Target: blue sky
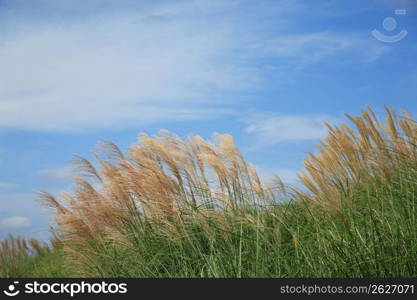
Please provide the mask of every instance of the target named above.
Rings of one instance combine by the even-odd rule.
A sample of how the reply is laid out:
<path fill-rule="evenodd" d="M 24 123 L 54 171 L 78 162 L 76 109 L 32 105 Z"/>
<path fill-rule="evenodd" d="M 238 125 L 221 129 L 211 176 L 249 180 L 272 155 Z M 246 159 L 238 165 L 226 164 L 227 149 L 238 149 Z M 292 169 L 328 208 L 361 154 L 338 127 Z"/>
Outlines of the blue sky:
<path fill-rule="evenodd" d="M 272 1 L 216 0 L 205 1 L 41 0 L 0 0 L 0 238 L 9 233 L 43 238 L 48 237 L 49 217 L 36 202 L 37 191 L 44 189 L 57 193 L 70 187 L 72 172 L 70 162 L 74 153 L 91 158 L 90 152 L 100 140 L 111 140 L 124 149 L 134 143 L 139 132 L 156 133 L 163 128 L 182 136 L 197 134 L 209 139 L 213 132 L 231 133 L 245 155 L 266 179 L 273 171 L 290 183 L 296 183 L 296 173 L 302 166 L 302 159 L 326 133 L 321 122 L 341 123 L 345 112 L 356 114 L 369 103 L 381 114 L 385 103 L 406 110 L 416 117 L 417 73 L 417 6 L 415 1 L 330 1 L 276 0 Z M 395 36 L 405 29 L 408 34 L 398 42 L 391 43 L 375 38 L 370 32 L 376 29 L 385 37 Z M 403 9 L 406 14 L 395 14 L 396 9 Z"/>

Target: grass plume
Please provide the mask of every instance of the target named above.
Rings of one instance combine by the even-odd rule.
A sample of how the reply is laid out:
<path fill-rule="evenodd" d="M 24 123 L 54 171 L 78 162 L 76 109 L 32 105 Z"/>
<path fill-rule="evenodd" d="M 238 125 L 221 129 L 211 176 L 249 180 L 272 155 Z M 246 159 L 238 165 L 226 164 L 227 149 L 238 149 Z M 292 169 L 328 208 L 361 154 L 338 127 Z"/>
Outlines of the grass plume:
<path fill-rule="evenodd" d="M 117 277 L 362 277 L 409 277 L 417 275 L 417 177 L 416 154 L 417 124 L 405 111 L 400 118 L 392 108 L 386 108 L 386 122 L 379 121 L 370 107 L 359 116 L 346 116 L 354 125 L 328 126 L 329 136 L 318 145 L 318 153 L 309 155 L 305 161 L 305 169 L 299 176 L 304 188 L 286 187 L 278 177 L 272 185 L 265 184 L 235 145 L 231 136 L 216 134 L 211 142 L 194 135 L 184 140 L 166 131 L 154 136 L 139 134 L 138 143 L 129 148 L 126 154 L 110 142 L 102 143 L 95 154 L 97 165 L 77 156 L 75 162 L 83 176 L 75 178 L 76 186 L 73 191 L 58 198 L 46 192 L 40 194 L 43 203 L 53 209 L 56 222 L 54 232 L 59 243 L 59 256 L 68 267 L 66 275 Z"/>

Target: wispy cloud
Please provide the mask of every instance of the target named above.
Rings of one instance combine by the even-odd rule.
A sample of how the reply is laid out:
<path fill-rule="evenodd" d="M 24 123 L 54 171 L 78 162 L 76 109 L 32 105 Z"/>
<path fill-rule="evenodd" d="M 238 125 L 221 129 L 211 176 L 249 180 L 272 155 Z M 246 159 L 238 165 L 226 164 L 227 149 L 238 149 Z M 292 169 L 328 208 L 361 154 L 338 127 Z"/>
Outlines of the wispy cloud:
<path fill-rule="evenodd" d="M 42 236 L 43 238 L 46 236 L 52 221 L 47 216 L 40 205 L 36 192 L 30 193 L 0 193 L 0 218 L 0 239 L 4 237 L 8 234 L 27 234 L 32 237 L 37 236 Z"/>
<path fill-rule="evenodd" d="M 259 147 L 272 146 L 284 141 L 293 141 L 316 140 L 324 138 L 327 134 L 327 129 L 323 121 L 327 121 L 331 123 L 336 123 L 336 118 L 330 116 L 322 115 L 305 116 L 301 115 L 257 115 L 246 121 L 250 124 L 244 129 L 246 133 L 253 135 L 255 142 L 255 147 Z"/>
<path fill-rule="evenodd" d="M 158 5 L 137 4 L 134 8 L 122 10 L 116 1 L 105 1 L 106 12 L 97 8 L 98 1 L 88 1 L 82 5 L 75 5 L 70 1 L 57 2 L 44 0 L 28 6 L 42 16 L 38 11 L 58 9 L 62 18 L 38 17 L 35 21 L 16 18 L 20 14 L 10 14 L 2 20 L 5 29 L 0 31 L 0 115 L 0 128 L 6 128 L 45 131 L 87 131 L 93 129 L 110 129 L 137 126 L 158 122 L 208 119 L 236 113 L 237 93 L 258 89 L 278 83 L 267 84 L 272 69 L 285 73 L 283 81 L 288 81 L 288 69 L 295 70 L 340 55 L 345 55 L 343 60 L 376 61 L 387 51 L 387 47 L 353 33 L 316 32 L 305 29 L 303 33 L 291 31 L 291 24 L 285 22 L 291 11 L 296 12 L 300 5 L 298 1 L 263 1 L 254 6 L 245 1 L 192 1 L 164 2 Z M 267 71 L 262 61 L 270 58 L 274 61 Z M 85 15 L 81 14 L 84 7 L 93 10 Z M 292 23 L 303 21 L 296 18 Z M 248 14 L 248 5 L 253 9 Z"/>
<path fill-rule="evenodd" d="M 299 180 L 297 175 L 299 171 L 300 170 L 288 168 L 284 168 L 276 167 L 278 168 L 273 168 L 269 166 L 259 165 L 257 165 L 256 168 L 257 171 L 262 180 L 267 183 L 271 183 L 275 175 L 279 177 L 285 184 L 294 184 L 298 183 Z"/>
<path fill-rule="evenodd" d="M 22 216 L 15 216 L 6 218 L 0 220 L 0 229 L 8 230 L 15 229 L 25 228 L 29 227 L 31 223 L 29 218 Z"/>
<path fill-rule="evenodd" d="M 31 27 L 18 27 L 13 34 L 0 36 L 0 76 L 2 80 L 0 84 L 0 127 L 31 129 L 49 131 L 82 130 L 90 128 L 106 128 L 170 120 L 206 119 L 218 115 L 230 113 L 228 109 L 217 107 L 215 94 L 222 90 L 238 90 L 246 87 L 257 77 L 253 72 L 231 61 L 223 60 L 224 56 L 230 56 L 234 43 L 233 33 L 228 25 L 214 19 L 208 23 L 187 17 L 176 19 L 174 7 L 167 7 L 163 10 L 157 9 L 142 13 L 127 13 L 117 16 L 103 16 L 71 23 L 35 24 Z"/>
<path fill-rule="evenodd" d="M 52 169 L 43 169 L 38 172 L 39 175 L 47 179 L 63 182 L 69 182 L 76 174 L 76 168 L 73 166 L 63 166 L 65 167 L 61 167 Z"/>
<path fill-rule="evenodd" d="M 283 34 L 261 42 L 261 44 L 253 46 L 266 55 L 285 58 L 285 61 L 279 61 L 277 66 L 285 67 L 283 66 L 302 68 L 319 62 L 326 59 L 332 59 L 331 62 L 334 63 L 333 57 L 344 56 L 343 63 L 372 63 L 378 60 L 391 49 L 386 45 L 382 45 L 376 41 L 370 38 L 365 33 L 359 34 L 348 32 L 312 32 L 314 33 L 293 34 L 287 35 Z"/>

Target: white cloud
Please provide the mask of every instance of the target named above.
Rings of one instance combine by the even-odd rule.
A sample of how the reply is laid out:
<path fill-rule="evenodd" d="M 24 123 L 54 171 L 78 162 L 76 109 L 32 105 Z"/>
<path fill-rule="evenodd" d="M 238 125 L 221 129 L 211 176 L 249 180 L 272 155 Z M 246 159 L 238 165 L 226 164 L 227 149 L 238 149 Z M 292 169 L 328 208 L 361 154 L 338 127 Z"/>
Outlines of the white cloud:
<path fill-rule="evenodd" d="M 0 115 L 0 127 L 31 129 L 49 131 L 82 130 L 92 128 L 112 128 L 120 126 L 138 125 L 163 120 L 178 120 L 205 119 L 232 112 L 216 105 L 216 92 L 223 90 L 239 90 L 256 81 L 256 74 L 242 66 L 219 58 L 229 55 L 235 40 L 229 27 L 221 22 L 217 24 L 186 19 L 172 20 L 175 11 L 152 11 L 147 14 L 127 14 L 94 19 L 73 24 L 55 24 L 35 25 L 31 28 L 21 27 L 12 35 L 0 37 Z"/>
<path fill-rule="evenodd" d="M 0 182 L 0 190 L 13 189 L 18 187 L 19 185 L 15 183 L 7 182 Z"/>
<path fill-rule="evenodd" d="M 3 229 L 17 229 L 29 227 L 31 222 L 29 218 L 22 216 L 12 216 L 14 217 L 5 218 L 0 221 L 0 228 Z"/>
<path fill-rule="evenodd" d="M 299 183 L 298 174 L 299 171 L 297 170 L 285 168 L 278 168 L 275 174 L 277 174 L 284 183 L 290 184 Z"/>
<path fill-rule="evenodd" d="M 325 121 L 332 123 L 336 122 L 335 118 L 330 116 L 320 115 L 313 116 L 293 115 L 271 115 L 267 116 L 257 116 L 248 121 L 249 125 L 244 130 L 249 134 L 253 134 L 255 138 L 255 142 L 256 146 L 271 146 L 284 141 L 292 141 L 315 140 L 323 139 L 327 134 L 327 129 L 323 122 Z"/>
<path fill-rule="evenodd" d="M 361 63 L 371 63 L 379 59 L 391 49 L 387 45 L 383 45 L 363 34 L 354 34 L 347 32 L 315 32 L 311 33 L 295 34 L 287 35 L 283 34 L 262 42 L 258 45 L 253 45 L 266 55 L 286 58 L 285 65 L 289 67 L 294 67 L 301 68 L 335 56 L 343 56 L 346 58 L 341 62 L 346 63 L 358 62 Z"/>
<path fill-rule="evenodd" d="M 87 1 L 90 13 L 82 15 L 84 6 L 70 1 L 61 2 L 42 0 L 32 5 L 41 5 L 41 11 L 53 11 L 59 9 L 60 18 L 45 17 L 43 21 L 30 21 L 14 19 L 12 13 L 2 21 L 6 30 L 0 30 L 0 128 L 46 131 L 87 131 L 91 129 L 110 129 L 135 126 L 164 121 L 200 120 L 238 113 L 232 107 L 238 97 L 225 96 L 232 92 L 249 90 L 264 87 L 273 69 L 283 73 L 341 54 L 353 54 L 353 59 L 371 61 L 380 58 L 388 48 L 370 39 L 363 39 L 354 34 L 314 33 L 292 34 L 290 25 L 284 20 L 293 19 L 299 5 L 297 1 L 263 2 L 247 13 L 248 1 L 193 1 L 167 2 L 157 5 L 136 4 L 135 8 L 122 10 L 116 1 L 106 1 L 107 11 L 100 10 L 94 14 L 98 1 Z M 268 71 L 259 64 L 270 57 L 275 58 Z M 281 79 L 286 82 L 290 76 L 283 74 Z M 271 22 L 258 22 L 274 18 Z"/>
<path fill-rule="evenodd" d="M 299 170 L 288 168 L 284 168 L 276 167 L 278 168 L 273 168 L 269 166 L 260 165 L 256 165 L 258 166 L 255 166 L 257 172 L 261 179 L 266 183 L 271 183 L 275 175 L 279 176 L 283 183 L 288 184 L 295 184 L 299 182 L 298 178 L 297 173 L 298 175 Z"/>
<path fill-rule="evenodd" d="M 76 168 L 73 166 L 63 166 L 65 167 L 61 167 L 53 169 L 44 169 L 39 171 L 38 174 L 43 177 L 49 179 L 58 181 L 67 182 L 71 180 L 76 175 Z"/>

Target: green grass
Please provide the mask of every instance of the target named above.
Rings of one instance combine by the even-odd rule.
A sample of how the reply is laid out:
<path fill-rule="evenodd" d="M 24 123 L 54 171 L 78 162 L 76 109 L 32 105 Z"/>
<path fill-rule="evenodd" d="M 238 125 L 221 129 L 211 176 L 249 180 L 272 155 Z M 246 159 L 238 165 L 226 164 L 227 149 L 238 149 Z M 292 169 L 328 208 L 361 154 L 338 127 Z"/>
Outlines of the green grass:
<path fill-rule="evenodd" d="M 21 277 L 38 278 L 36 277 L 45 278 L 71 277 L 68 264 L 64 259 L 65 255 L 61 249 L 53 249 L 52 251 L 35 256 L 22 256 L 13 263 L 5 261 L 1 261 L 0 271 L 1 277 Z"/>
<path fill-rule="evenodd" d="M 217 218 L 202 217 L 192 221 L 175 223 L 176 239 L 161 231 L 161 227 L 150 220 L 145 224 L 126 224 L 128 244 L 109 238 L 103 238 L 101 242 L 92 245 L 92 250 L 77 249 L 88 259 L 82 266 L 66 259 L 62 250 L 56 249 L 39 257 L 26 257 L 13 267 L 9 267 L 6 277 L 62 277 L 83 275 L 110 277 L 413 277 L 417 276 L 417 171 L 411 167 L 397 174 L 390 186 L 381 182 L 377 182 L 359 187 L 345 199 L 341 213 L 334 213 L 315 207 L 307 206 L 302 203 L 288 203 L 276 205 L 268 210 L 250 208 L 243 219 L 237 211 L 228 212 L 219 223 Z"/>
<path fill-rule="evenodd" d="M 321 145 L 319 156 L 311 155 L 305 162 L 307 173 L 301 174 L 300 178 L 306 191 L 285 187 L 278 181 L 275 186 L 262 185 L 234 145 L 232 137 L 227 135 L 217 136 L 217 144 L 212 144 L 195 137 L 185 141 L 168 134 L 157 137 L 142 136 L 140 144 L 131 148 L 127 159 L 114 144 L 109 145 L 112 154 L 119 158 L 112 162 L 99 160 L 103 168 L 99 173 L 88 160 L 80 159 L 84 170 L 106 187 L 99 193 L 90 182 L 79 178 L 73 195 L 62 202 L 46 192 L 40 196 L 53 210 L 58 223 L 51 249 L 34 240 L 27 242 L 23 239 L 10 238 L 0 243 L 0 276 L 7 277 L 219 277 L 417 277 L 417 123 L 408 117 L 400 120 L 387 108 L 389 126 L 383 126 L 376 120 L 372 121 L 373 110 L 369 109 L 361 118 L 352 118 L 360 135 L 356 135 L 349 127 L 330 128 L 329 135 Z M 218 181 L 210 189 L 206 175 L 208 171 L 214 172 Z M 274 200 L 281 196 L 285 197 L 286 202 Z"/>
<path fill-rule="evenodd" d="M 235 211 L 229 212 L 220 222 L 214 218 L 196 218 L 195 222 L 177 223 L 177 238 L 171 238 L 160 230 L 159 226 L 149 221 L 147 225 L 128 224 L 128 230 L 124 233 L 130 242 L 128 246 L 109 238 L 103 238 L 102 242 L 94 244 L 94 253 L 85 252 L 89 263 L 79 267 L 92 276 L 115 277 L 413 277 L 417 275 L 417 170 L 408 169 L 399 173 L 391 186 L 376 182 L 356 189 L 354 193 L 345 199 L 341 213 L 333 213 L 299 203 L 289 203 L 277 205 L 269 210 L 253 209 L 247 212 L 250 217 L 240 218 Z M 54 275 L 47 273 L 48 267 L 38 269 L 35 274 Z M 49 262 L 46 258 L 38 264 Z"/>

